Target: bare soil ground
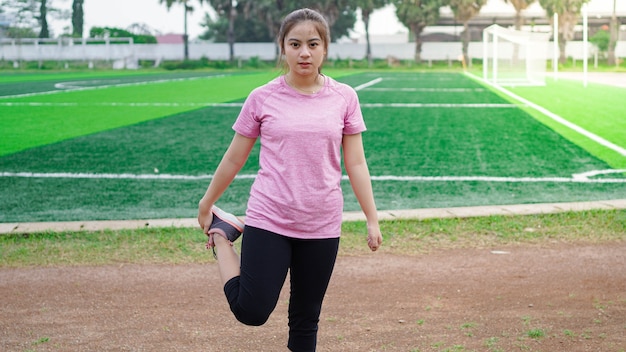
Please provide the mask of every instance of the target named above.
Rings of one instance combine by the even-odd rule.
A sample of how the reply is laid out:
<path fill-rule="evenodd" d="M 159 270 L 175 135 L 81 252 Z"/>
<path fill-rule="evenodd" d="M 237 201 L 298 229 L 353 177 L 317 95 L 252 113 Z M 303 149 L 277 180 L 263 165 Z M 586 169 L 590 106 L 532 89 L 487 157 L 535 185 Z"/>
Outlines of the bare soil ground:
<path fill-rule="evenodd" d="M 340 257 L 327 295 L 320 323 L 318 351 L 626 351 L 626 241 L 607 244 L 565 244 L 531 245 L 492 249 L 457 249 L 410 257 L 381 253 L 355 257 Z M 3 299 L 0 314 L 0 351 L 286 351 L 286 314 L 288 291 L 285 287 L 276 310 L 266 325 L 257 328 L 240 325 L 230 314 L 219 282 L 216 264 L 195 265 L 125 265 L 96 267 L 0 268 L 0 295 Z"/>

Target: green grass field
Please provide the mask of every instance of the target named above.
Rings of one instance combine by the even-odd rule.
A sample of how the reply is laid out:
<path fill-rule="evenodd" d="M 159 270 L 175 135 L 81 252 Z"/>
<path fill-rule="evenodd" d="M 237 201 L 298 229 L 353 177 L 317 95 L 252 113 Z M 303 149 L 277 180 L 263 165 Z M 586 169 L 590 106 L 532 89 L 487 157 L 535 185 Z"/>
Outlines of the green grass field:
<path fill-rule="evenodd" d="M 27 75 L 0 76 L 0 222 L 8 222 L 195 217 L 197 203 L 233 134 L 230 128 L 246 96 L 253 88 L 281 74 L 277 71 L 265 72 L 202 72 L 134 74 L 122 73 Z M 327 71 L 329 75 L 354 87 L 377 82 L 358 91 L 368 129 L 363 137 L 379 209 L 395 209 L 616 199 L 626 198 L 625 156 L 559 124 L 534 109 L 459 72 Z M 510 89 L 517 94 L 624 149 L 626 117 L 620 110 L 625 89 L 594 85 L 584 88 L 561 80 L 542 87 Z M 220 202 L 221 206 L 243 215 L 249 188 L 258 165 L 257 148 Z M 345 180 L 346 211 L 359 208 Z"/>

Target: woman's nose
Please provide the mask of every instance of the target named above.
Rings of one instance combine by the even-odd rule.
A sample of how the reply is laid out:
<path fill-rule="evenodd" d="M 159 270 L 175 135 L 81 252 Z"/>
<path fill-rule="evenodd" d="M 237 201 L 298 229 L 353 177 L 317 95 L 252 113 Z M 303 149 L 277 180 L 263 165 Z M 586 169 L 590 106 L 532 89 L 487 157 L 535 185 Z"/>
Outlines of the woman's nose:
<path fill-rule="evenodd" d="M 306 57 L 310 56 L 310 53 L 309 49 L 305 46 L 303 46 L 300 52 L 300 56 L 302 57 Z"/>

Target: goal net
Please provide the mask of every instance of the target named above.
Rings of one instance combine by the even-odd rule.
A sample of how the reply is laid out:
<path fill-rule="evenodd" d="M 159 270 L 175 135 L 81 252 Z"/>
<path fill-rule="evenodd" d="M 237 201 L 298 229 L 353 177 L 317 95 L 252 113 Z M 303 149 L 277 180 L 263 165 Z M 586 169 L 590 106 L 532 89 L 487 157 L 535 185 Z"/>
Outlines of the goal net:
<path fill-rule="evenodd" d="M 545 85 L 546 70 L 548 58 L 550 33 L 528 32 L 508 29 L 495 24 L 484 29 L 483 34 L 483 78 L 491 83 L 504 86 L 527 85 Z"/>

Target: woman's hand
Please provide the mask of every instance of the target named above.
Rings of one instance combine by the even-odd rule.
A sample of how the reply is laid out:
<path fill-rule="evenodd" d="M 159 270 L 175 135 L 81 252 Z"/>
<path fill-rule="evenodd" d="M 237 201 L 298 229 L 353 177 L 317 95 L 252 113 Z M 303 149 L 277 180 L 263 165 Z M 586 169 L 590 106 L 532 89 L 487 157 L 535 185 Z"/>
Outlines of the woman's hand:
<path fill-rule="evenodd" d="M 382 239 L 383 241 L 382 235 L 380 229 L 378 225 L 374 226 L 368 226 L 368 236 L 367 241 L 368 245 L 371 250 L 372 251 L 376 251 L 382 244 Z"/>
<path fill-rule="evenodd" d="M 199 225 L 203 230 L 204 233 L 208 235 L 209 228 L 213 220 L 213 215 L 211 211 L 212 205 L 207 203 L 204 198 L 200 200 L 198 210 L 198 221 Z"/>

